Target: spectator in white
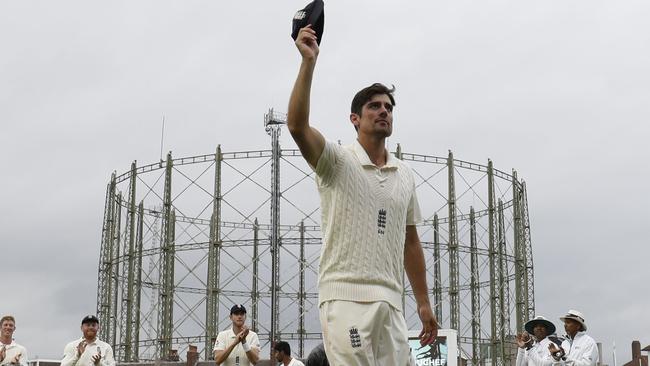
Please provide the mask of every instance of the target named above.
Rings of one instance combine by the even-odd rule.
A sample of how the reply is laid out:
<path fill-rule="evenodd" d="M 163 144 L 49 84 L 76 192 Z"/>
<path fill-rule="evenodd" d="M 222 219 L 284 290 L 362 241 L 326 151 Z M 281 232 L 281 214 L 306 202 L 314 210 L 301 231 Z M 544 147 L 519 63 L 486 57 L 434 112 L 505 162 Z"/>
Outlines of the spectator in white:
<path fill-rule="evenodd" d="M 555 333 L 556 329 L 554 324 L 542 316 L 538 316 L 524 324 L 525 331 L 516 337 L 516 341 L 519 348 L 516 359 L 516 366 L 551 366 L 554 361 L 549 351 L 549 345 L 553 342 L 547 337 Z"/>
<path fill-rule="evenodd" d="M 244 366 L 255 365 L 259 360 L 259 353 L 260 347 L 258 335 L 252 331 L 245 325 L 246 315 L 246 310 L 243 305 L 239 304 L 232 307 L 230 313 L 230 319 L 233 325 L 230 329 L 220 332 L 217 337 L 214 348 L 214 358 L 217 365 L 232 366 Z"/>
<path fill-rule="evenodd" d="M 27 352 L 25 348 L 14 341 L 13 334 L 16 328 L 14 316 L 9 315 L 5 315 L 0 320 L 0 365 L 16 365 L 27 366 Z"/>
<path fill-rule="evenodd" d="M 296 359 L 291 356 L 291 349 L 289 343 L 282 341 L 277 341 L 274 346 L 273 358 L 278 362 L 279 362 L 281 366 L 306 366 L 301 361 Z"/>
<path fill-rule="evenodd" d="M 93 315 L 87 315 L 82 320 L 81 325 L 82 337 L 67 344 L 64 349 L 64 356 L 61 362 L 61 366 L 115 366 L 116 364 L 113 354 L 112 346 L 98 339 L 97 334 L 100 328 L 99 319 Z"/>
<path fill-rule="evenodd" d="M 598 359 L 598 351 L 596 343 L 593 338 L 586 334 L 587 327 L 582 313 L 576 310 L 569 310 L 566 316 L 559 318 L 564 322 L 564 326 L 567 336 L 559 348 L 553 343 L 549 344 L 549 349 L 555 360 L 554 365 L 562 366 L 566 365 L 573 366 L 596 366 Z"/>

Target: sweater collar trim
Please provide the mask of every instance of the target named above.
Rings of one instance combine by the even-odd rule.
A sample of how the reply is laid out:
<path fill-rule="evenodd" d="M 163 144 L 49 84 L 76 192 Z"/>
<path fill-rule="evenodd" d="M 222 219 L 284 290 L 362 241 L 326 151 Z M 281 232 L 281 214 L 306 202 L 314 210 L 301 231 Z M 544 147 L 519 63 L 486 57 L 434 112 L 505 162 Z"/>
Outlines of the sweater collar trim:
<path fill-rule="evenodd" d="M 363 147 L 356 139 L 352 145 L 352 146 L 355 153 L 362 166 L 367 167 L 373 167 L 378 168 L 370 159 L 367 153 Z M 386 150 L 387 160 L 385 165 L 378 169 L 397 169 L 398 165 L 397 158 L 391 153 Z"/>

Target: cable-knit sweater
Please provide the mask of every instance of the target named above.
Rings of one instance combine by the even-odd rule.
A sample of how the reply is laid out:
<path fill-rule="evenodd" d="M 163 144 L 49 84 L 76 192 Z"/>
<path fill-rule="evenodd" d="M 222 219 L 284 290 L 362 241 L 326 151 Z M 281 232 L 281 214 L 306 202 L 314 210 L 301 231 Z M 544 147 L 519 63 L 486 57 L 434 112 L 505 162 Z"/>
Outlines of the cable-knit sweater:
<path fill-rule="evenodd" d="M 321 200 L 323 245 L 321 252 L 319 274 L 319 304 L 331 300 L 343 300 L 363 302 L 385 301 L 397 309 L 402 309 L 405 234 L 407 225 L 414 225 L 422 221 L 415 191 L 415 181 L 410 167 L 387 152 L 387 163 L 381 169 L 374 165 L 358 141 L 349 146 L 343 147 L 328 140 L 316 166 L 317 184 Z"/>

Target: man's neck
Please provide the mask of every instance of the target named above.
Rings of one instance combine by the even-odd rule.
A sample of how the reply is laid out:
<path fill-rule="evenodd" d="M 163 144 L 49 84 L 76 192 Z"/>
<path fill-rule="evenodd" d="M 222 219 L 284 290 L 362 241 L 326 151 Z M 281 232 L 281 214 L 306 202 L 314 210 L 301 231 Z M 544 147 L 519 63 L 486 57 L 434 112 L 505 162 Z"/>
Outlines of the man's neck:
<path fill-rule="evenodd" d="M 284 366 L 285 366 L 289 365 L 290 361 L 291 363 L 292 357 L 288 356 L 290 357 L 285 357 L 284 361 L 282 362 Z"/>
<path fill-rule="evenodd" d="M 371 162 L 380 168 L 386 164 L 387 160 L 387 152 L 385 146 L 385 138 L 378 138 L 374 136 L 360 135 L 359 134 L 358 139 L 359 144 L 363 147 L 367 154 Z"/>
<path fill-rule="evenodd" d="M 12 343 L 12 341 L 13 341 L 11 336 L 7 337 L 4 336 L 0 337 L 0 342 L 6 345 L 8 345 Z"/>
<path fill-rule="evenodd" d="M 92 338 L 84 337 L 84 340 L 89 344 L 94 343 L 97 339 L 96 335 L 95 337 Z"/>
<path fill-rule="evenodd" d="M 232 327 L 233 332 L 236 336 L 238 334 L 242 331 L 242 327 L 237 326 L 233 324 Z"/>

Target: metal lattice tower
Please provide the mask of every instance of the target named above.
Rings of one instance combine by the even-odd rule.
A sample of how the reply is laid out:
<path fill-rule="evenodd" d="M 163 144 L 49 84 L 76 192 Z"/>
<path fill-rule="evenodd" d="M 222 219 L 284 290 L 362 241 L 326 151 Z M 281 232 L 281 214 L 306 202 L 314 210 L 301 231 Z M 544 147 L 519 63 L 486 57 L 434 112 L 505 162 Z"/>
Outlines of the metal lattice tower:
<path fill-rule="evenodd" d="M 212 359 L 212 347 L 219 331 L 229 327 L 229 308 L 234 304 L 244 304 L 248 309 L 248 323 L 259 335 L 265 353 L 275 340 L 287 340 L 298 357 L 306 355 L 321 339 L 317 299 L 317 270 L 321 244 L 319 199 L 314 185 L 315 175 L 296 149 L 281 149 L 280 138 L 285 116 L 271 110 L 264 117 L 264 127 L 270 138 L 270 149 L 224 152 L 220 144 L 214 153 L 174 159 L 170 152 L 163 161 L 141 166 L 134 162 L 126 172 L 112 175 L 107 186 L 98 273 L 97 313 L 102 323 L 101 337 L 113 345 L 119 362 L 165 359 L 174 348 L 181 356 L 190 344 L 197 345 L 203 359 Z M 460 356 L 472 364 L 508 365 L 513 361 L 509 340 L 534 314 L 533 261 L 526 186 L 513 170 L 511 175 L 495 168 L 491 160 L 484 165 L 455 159 L 451 152 L 445 157 L 408 153 L 399 144 L 395 156 L 409 163 L 415 173 L 417 193 L 424 220 L 418 230 L 427 261 L 427 278 L 432 305 L 442 327 L 458 329 Z M 415 303 L 407 280 L 403 297 L 404 313 L 411 330 L 420 327 Z"/>

